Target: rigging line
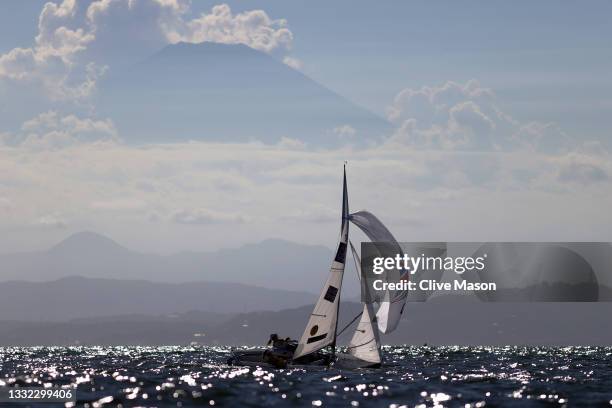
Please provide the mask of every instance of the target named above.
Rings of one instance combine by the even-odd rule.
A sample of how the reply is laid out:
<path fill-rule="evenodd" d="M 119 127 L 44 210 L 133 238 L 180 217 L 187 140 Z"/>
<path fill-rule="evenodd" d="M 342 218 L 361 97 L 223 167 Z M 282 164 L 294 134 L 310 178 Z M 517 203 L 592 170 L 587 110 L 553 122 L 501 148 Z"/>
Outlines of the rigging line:
<path fill-rule="evenodd" d="M 361 271 L 359 259 L 358 255 L 352 243 L 353 242 L 349 240 L 349 242 L 353 259 L 355 266 L 356 271 L 358 278 L 359 281 L 361 281 Z"/>
<path fill-rule="evenodd" d="M 363 312 L 361 312 L 351 320 L 345 327 L 340 330 L 336 336 L 338 337 L 359 318 L 362 316 Z"/>
<path fill-rule="evenodd" d="M 348 346 L 345 348 L 350 349 L 361 347 L 366 345 L 376 340 L 373 337 L 372 339 L 364 343 L 358 345 L 352 346 Z"/>

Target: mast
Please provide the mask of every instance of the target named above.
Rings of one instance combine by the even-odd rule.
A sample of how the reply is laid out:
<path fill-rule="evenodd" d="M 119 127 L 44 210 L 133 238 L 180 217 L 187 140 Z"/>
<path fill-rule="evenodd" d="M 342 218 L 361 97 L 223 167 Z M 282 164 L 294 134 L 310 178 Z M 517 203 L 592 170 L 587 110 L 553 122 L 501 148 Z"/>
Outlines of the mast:
<path fill-rule="evenodd" d="M 342 213 L 341 234 L 345 234 L 344 233 L 346 227 L 345 237 L 347 242 L 350 242 L 348 238 L 349 220 L 349 215 L 348 196 L 346 176 L 346 166 L 347 162 L 345 160 L 343 170 L 343 190 Z M 337 318 L 334 331 L 334 339 L 332 345 L 332 358 L 335 357 L 336 351 L 337 330 L 338 322 Z M 336 316 L 339 316 L 340 302 L 339 300 L 337 304 Z"/>
<path fill-rule="evenodd" d="M 299 341 L 293 357 L 294 360 L 322 349 L 328 346 L 332 346 L 332 354 L 335 354 L 340 296 L 340 292 L 344 273 L 348 244 L 349 216 L 348 198 L 346 178 L 346 161 L 344 165 L 343 181 L 342 218 L 340 235 L 336 253 L 331 265 L 329 275 L 303 333 Z"/>

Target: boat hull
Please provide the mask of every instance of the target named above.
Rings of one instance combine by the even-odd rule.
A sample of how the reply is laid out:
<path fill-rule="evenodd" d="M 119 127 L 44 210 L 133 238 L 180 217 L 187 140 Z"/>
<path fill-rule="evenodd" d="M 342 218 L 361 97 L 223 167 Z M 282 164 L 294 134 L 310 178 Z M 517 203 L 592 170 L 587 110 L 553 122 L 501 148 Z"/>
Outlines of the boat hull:
<path fill-rule="evenodd" d="M 303 366 L 328 366 L 333 362 L 331 354 L 319 353 L 315 353 L 296 360 L 282 358 L 278 359 L 270 349 L 263 348 L 244 351 L 234 351 L 227 361 L 227 365 L 240 366 L 271 368 L 302 367 Z"/>
<path fill-rule="evenodd" d="M 338 353 L 334 356 L 324 353 L 316 353 L 297 360 L 290 360 L 285 364 L 272 360 L 263 354 L 270 349 L 261 349 L 234 352 L 227 361 L 228 365 L 239 366 L 269 368 L 306 367 L 319 367 L 332 365 L 336 368 L 343 369 L 378 368 L 382 365 L 378 362 L 369 362 L 344 353 Z"/>
<path fill-rule="evenodd" d="M 239 352 L 234 352 L 227 361 L 227 365 L 238 366 L 258 367 L 267 368 L 277 368 L 269 362 L 264 361 L 263 355 L 264 349 L 257 349 L 259 350 L 254 350 Z"/>
<path fill-rule="evenodd" d="M 337 353 L 333 366 L 340 369 L 350 369 L 373 368 L 381 368 L 381 362 L 373 362 L 360 359 L 352 355 L 344 353 Z"/>

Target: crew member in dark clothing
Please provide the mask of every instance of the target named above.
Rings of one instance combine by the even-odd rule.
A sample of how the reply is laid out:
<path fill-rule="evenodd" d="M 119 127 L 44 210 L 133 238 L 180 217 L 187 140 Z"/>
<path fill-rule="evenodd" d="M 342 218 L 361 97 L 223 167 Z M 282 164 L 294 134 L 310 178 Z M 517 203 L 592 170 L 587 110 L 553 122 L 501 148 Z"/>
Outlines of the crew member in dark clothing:
<path fill-rule="evenodd" d="M 288 362 L 290 361 L 297 346 L 297 342 L 293 341 L 289 337 L 282 339 L 275 333 L 270 335 L 267 345 L 273 347 L 264 352 L 264 360 L 268 362 L 276 367 L 281 368 L 286 367 Z"/>

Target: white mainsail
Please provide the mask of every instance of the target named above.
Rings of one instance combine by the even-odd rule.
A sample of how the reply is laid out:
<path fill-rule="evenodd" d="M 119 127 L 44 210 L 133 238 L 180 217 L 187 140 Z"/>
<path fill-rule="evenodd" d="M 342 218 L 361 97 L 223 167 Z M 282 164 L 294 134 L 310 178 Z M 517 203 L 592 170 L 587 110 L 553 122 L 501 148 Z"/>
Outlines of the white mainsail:
<path fill-rule="evenodd" d="M 353 356 L 364 361 L 375 364 L 380 364 L 382 360 L 380 345 L 380 340 L 377 326 L 376 325 L 376 317 L 371 303 L 364 303 L 362 315 L 351 340 L 348 346 L 348 352 Z M 351 242 L 350 245 L 358 275 L 361 278 L 359 257 Z"/>
<path fill-rule="evenodd" d="M 294 359 L 310 354 L 330 345 L 335 345 L 340 297 L 340 292 L 344 273 L 347 250 L 349 225 L 348 216 L 349 212 L 348 205 L 348 199 L 346 177 L 346 169 L 344 170 L 343 187 L 342 222 L 340 236 L 335 257 L 332 262 L 328 278 L 306 326 L 305 330 L 299 341 L 297 348 L 293 356 Z"/>
<path fill-rule="evenodd" d="M 378 218 L 368 211 L 360 211 L 350 215 L 350 221 L 362 230 L 377 247 L 382 256 L 394 256 L 398 253 L 402 253 L 401 247 L 390 232 Z M 388 292 L 388 296 L 378 300 L 379 307 L 376 313 L 376 319 L 379 331 L 383 333 L 389 333 L 397 328 L 402 315 L 408 292 L 409 291 L 396 291 Z M 386 280 L 389 282 L 398 282 L 401 280 L 408 279 L 409 275 L 406 271 L 396 270 L 392 270 L 387 273 Z"/>

